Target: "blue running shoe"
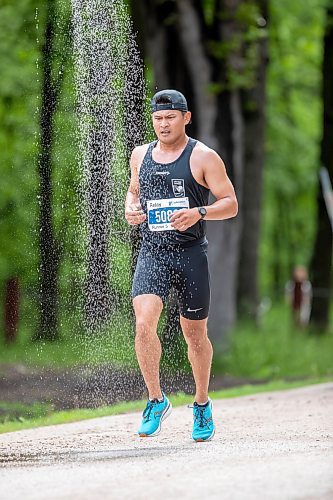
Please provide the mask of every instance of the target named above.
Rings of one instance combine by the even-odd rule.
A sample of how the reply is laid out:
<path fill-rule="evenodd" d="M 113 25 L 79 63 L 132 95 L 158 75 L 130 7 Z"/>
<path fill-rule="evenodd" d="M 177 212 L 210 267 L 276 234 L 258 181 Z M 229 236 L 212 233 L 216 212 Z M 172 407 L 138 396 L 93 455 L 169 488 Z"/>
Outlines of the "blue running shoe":
<path fill-rule="evenodd" d="M 192 406 L 189 407 L 193 408 L 193 424 L 192 439 L 197 442 L 210 441 L 213 437 L 215 432 L 215 428 L 212 416 L 212 402 L 209 398 L 207 405 L 203 406 L 200 406 L 196 403 Z"/>
<path fill-rule="evenodd" d="M 159 401 L 156 399 L 152 401 L 148 400 L 146 407 L 142 415 L 142 420 L 141 425 L 138 431 L 139 437 L 151 437 L 160 434 L 162 421 L 169 416 L 172 410 L 172 406 L 170 402 L 163 392 L 163 401 Z"/>

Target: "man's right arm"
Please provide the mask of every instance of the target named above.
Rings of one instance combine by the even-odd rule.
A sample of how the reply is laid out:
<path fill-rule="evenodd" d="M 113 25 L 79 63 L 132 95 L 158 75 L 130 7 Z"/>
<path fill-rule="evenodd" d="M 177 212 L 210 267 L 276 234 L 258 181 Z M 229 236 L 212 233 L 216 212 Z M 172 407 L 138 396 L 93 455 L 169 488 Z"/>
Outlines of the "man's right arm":
<path fill-rule="evenodd" d="M 133 150 L 130 161 L 131 175 L 130 183 L 126 198 L 125 205 L 125 217 L 127 221 L 130 225 L 136 225 L 142 223 L 146 219 L 146 215 L 142 211 L 140 204 L 140 200 L 139 179 L 139 170 L 143 157 L 142 155 L 144 146 L 139 146 Z"/>

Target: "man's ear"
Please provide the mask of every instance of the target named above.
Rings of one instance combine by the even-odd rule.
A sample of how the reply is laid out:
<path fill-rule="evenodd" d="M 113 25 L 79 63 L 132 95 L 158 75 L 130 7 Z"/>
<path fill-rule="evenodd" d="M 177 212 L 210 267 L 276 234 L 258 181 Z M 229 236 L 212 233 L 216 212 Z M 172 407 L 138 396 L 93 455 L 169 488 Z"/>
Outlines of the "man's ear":
<path fill-rule="evenodd" d="M 191 118 L 191 112 L 189 111 L 187 111 L 185 115 L 185 125 L 191 124 L 192 123 Z"/>

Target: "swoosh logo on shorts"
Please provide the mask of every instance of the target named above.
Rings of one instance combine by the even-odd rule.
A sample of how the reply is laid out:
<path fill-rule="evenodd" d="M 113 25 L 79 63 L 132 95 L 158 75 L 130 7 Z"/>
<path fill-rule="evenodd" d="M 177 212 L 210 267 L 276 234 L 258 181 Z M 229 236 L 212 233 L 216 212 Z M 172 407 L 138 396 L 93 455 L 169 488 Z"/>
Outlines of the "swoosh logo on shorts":
<path fill-rule="evenodd" d="M 188 307 L 187 312 L 195 312 L 199 311 L 203 309 L 203 306 L 202 308 L 195 309 L 191 309 L 189 308 Z"/>

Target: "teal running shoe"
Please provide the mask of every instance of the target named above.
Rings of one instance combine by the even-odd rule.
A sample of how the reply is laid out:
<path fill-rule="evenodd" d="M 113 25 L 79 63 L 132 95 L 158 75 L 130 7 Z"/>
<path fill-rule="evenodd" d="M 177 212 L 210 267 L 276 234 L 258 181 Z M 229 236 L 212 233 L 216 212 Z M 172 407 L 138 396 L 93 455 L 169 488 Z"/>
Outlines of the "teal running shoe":
<path fill-rule="evenodd" d="M 203 406 L 200 406 L 196 403 L 192 406 L 189 407 L 193 408 L 193 424 L 192 439 L 197 442 L 210 441 L 213 437 L 215 432 L 215 428 L 212 416 L 212 402 L 209 398 L 207 405 Z"/>
<path fill-rule="evenodd" d="M 153 401 L 148 400 L 146 407 L 142 415 L 142 420 L 141 425 L 138 431 L 139 437 L 152 437 L 160 434 L 162 421 L 169 416 L 172 410 L 172 406 L 170 402 L 163 392 L 163 401 L 159 402 L 157 399 L 151 400 Z"/>

